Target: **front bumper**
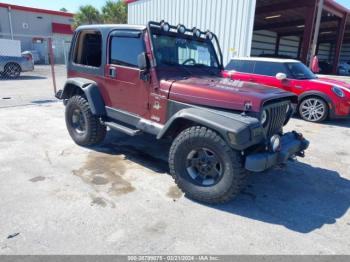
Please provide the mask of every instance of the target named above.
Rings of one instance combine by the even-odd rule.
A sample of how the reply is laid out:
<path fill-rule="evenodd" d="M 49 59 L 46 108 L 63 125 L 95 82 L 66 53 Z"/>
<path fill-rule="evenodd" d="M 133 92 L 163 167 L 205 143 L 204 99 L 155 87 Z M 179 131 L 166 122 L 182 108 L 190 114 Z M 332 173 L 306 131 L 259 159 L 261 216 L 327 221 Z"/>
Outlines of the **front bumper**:
<path fill-rule="evenodd" d="M 268 169 L 272 167 L 286 162 L 290 158 L 296 155 L 303 156 L 304 154 L 304 150 L 308 148 L 309 144 L 309 141 L 305 139 L 299 134 L 295 132 L 289 132 L 281 137 L 281 147 L 280 151 L 276 152 L 267 152 L 255 153 L 247 155 L 245 163 L 245 168 L 250 171 L 255 172 L 261 172 Z"/>
<path fill-rule="evenodd" d="M 334 105 L 330 105 L 330 111 L 329 118 L 332 119 L 337 119 L 350 118 L 350 100 L 343 100 L 345 101 L 338 102 L 338 103 Z"/>

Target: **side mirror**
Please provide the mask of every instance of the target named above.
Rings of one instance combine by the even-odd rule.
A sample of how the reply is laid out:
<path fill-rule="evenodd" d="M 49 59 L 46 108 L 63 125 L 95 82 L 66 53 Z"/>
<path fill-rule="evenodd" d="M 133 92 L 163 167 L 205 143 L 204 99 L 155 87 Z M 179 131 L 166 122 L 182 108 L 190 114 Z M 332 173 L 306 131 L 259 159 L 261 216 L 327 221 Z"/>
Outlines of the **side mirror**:
<path fill-rule="evenodd" d="M 277 73 L 276 75 L 276 79 L 282 81 L 287 79 L 287 75 L 284 73 Z"/>
<path fill-rule="evenodd" d="M 150 80 L 150 76 L 149 72 L 150 64 L 147 56 L 144 52 L 138 55 L 138 66 L 140 70 L 139 77 L 142 80 L 146 82 Z"/>
<path fill-rule="evenodd" d="M 139 54 L 138 57 L 138 66 L 141 71 L 147 71 L 149 68 L 149 61 L 147 56 L 146 53 L 142 52 L 144 53 Z"/>

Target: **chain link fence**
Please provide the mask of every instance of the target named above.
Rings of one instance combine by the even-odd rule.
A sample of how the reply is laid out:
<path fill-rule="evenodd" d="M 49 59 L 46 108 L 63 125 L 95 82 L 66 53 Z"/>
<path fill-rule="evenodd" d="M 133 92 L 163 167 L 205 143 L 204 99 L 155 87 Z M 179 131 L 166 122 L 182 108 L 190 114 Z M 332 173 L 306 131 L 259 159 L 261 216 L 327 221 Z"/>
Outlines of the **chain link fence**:
<path fill-rule="evenodd" d="M 53 36 L 49 37 L 45 36 L 29 35 L 15 35 L 13 36 L 0 33 L 0 102 L 4 99 L 14 99 L 17 95 L 17 99 L 27 97 L 29 102 L 41 99 L 54 99 L 54 93 L 56 93 L 57 89 L 62 88 L 66 78 L 66 65 L 71 42 L 71 36 Z"/>

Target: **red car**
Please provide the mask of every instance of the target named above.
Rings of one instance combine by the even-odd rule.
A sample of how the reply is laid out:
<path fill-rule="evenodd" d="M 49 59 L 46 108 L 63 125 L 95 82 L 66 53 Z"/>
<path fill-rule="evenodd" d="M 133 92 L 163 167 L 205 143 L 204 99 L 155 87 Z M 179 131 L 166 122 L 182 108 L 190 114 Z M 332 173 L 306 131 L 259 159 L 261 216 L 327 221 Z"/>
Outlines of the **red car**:
<path fill-rule="evenodd" d="M 262 58 L 251 57 L 249 58 L 235 58 L 230 61 L 223 72 L 224 77 L 230 77 L 234 80 L 240 80 L 253 82 L 283 89 L 294 93 L 299 96 L 299 100 L 297 110 L 300 116 L 305 120 L 313 122 L 323 122 L 327 117 L 332 118 L 341 118 L 350 116 L 350 84 L 337 80 L 316 76 L 309 68 L 299 61 L 290 59 Z"/>

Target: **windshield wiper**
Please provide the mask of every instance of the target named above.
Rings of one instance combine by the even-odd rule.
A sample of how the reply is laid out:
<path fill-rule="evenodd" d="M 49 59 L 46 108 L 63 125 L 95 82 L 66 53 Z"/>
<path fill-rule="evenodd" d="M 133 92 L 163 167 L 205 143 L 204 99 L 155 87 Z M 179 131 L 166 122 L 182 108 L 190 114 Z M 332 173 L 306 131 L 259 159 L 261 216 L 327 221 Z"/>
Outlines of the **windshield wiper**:
<path fill-rule="evenodd" d="M 210 67 L 204 64 L 197 63 L 192 65 L 194 67 Z"/>

